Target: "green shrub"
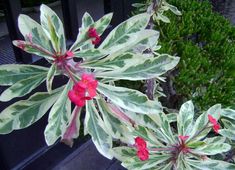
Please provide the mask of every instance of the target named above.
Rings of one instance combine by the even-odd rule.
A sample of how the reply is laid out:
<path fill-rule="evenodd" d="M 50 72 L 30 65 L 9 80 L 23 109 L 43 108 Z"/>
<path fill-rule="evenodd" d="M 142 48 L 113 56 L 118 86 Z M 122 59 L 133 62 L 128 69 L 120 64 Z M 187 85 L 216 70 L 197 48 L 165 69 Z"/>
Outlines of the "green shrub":
<path fill-rule="evenodd" d="M 177 93 L 185 99 L 183 100 L 193 99 L 199 109 L 207 109 L 207 107 L 216 103 L 220 103 L 224 106 L 234 105 L 235 99 L 235 80 L 234 82 L 235 73 L 234 69 L 235 63 L 235 29 L 227 19 L 217 13 L 213 12 L 211 4 L 207 1 L 200 2 L 196 0 L 169 0 L 168 2 L 173 5 L 178 7 L 178 9 L 182 11 L 182 16 L 176 16 L 169 13 L 167 15 L 170 19 L 171 23 L 169 24 L 161 23 L 161 25 L 156 25 L 162 29 L 159 43 L 163 46 L 160 51 L 172 54 L 176 54 L 182 58 L 178 67 L 179 74 L 174 78 L 174 83 Z"/>

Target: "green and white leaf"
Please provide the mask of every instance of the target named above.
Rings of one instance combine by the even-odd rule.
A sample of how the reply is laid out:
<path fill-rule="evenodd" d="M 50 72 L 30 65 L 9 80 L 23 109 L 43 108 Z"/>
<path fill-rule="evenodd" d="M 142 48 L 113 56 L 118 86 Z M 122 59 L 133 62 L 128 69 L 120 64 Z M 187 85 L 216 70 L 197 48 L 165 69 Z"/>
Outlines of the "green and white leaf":
<path fill-rule="evenodd" d="M 42 27 L 46 34 L 49 38 L 50 39 L 54 49 L 57 53 L 64 54 L 65 54 L 66 50 L 65 38 L 63 25 L 60 19 L 54 11 L 52 10 L 47 6 L 43 4 L 42 4 L 40 8 L 41 13 L 40 18 Z"/>
<path fill-rule="evenodd" d="M 194 111 L 194 106 L 192 102 L 193 101 L 189 101 L 185 103 L 181 106 L 179 113 L 177 123 L 178 133 L 179 135 L 188 136 L 190 135 L 193 125 Z"/>
<path fill-rule="evenodd" d="M 85 46 L 85 45 L 90 43 L 91 44 L 92 39 L 87 36 L 87 31 L 88 33 L 89 28 L 92 28 L 91 27 L 96 29 L 99 36 L 100 35 L 101 35 L 109 25 L 111 21 L 113 15 L 114 14 L 110 13 L 105 15 L 104 16 L 94 23 L 90 25 L 90 26 L 84 29 L 82 29 L 81 33 L 80 31 L 75 42 L 70 49 L 70 51 L 76 51 L 83 46 Z"/>
<path fill-rule="evenodd" d="M 47 91 L 50 93 L 51 93 L 53 80 L 56 73 L 56 65 L 54 64 L 52 64 L 47 74 L 46 83 L 47 87 Z"/>
<path fill-rule="evenodd" d="M 85 130 L 91 135 L 93 143 L 94 143 L 98 151 L 104 156 L 110 159 L 112 159 L 113 156 L 110 154 L 110 150 L 112 147 L 112 139 L 111 135 L 107 134 L 106 131 L 107 131 L 105 125 L 104 127 L 104 123 L 99 115 L 99 114 L 92 100 L 86 102 L 86 109 L 85 126 Z"/>
<path fill-rule="evenodd" d="M 20 97 L 24 96 L 29 93 L 34 89 L 40 85 L 44 80 L 45 82 L 46 77 L 46 73 L 42 73 L 34 76 L 23 79 L 17 82 L 10 87 L 6 89 L 3 93 L 1 93 L 0 97 L 0 101 L 7 102 L 5 101 L 10 101 L 12 99 L 16 97 Z"/>
<path fill-rule="evenodd" d="M 210 143 L 212 144 L 207 144 L 203 146 L 197 148 L 191 151 L 194 153 L 202 155 L 214 155 L 225 152 L 229 151 L 231 148 L 231 146 L 229 144 L 225 143 Z"/>
<path fill-rule="evenodd" d="M 158 114 L 160 111 L 161 113 L 162 108 L 161 104 L 157 101 L 152 101 L 148 99 L 146 95 L 136 90 L 134 90 L 122 87 L 116 87 L 108 85 L 101 83 L 100 82 L 97 90 L 101 93 L 105 95 L 107 97 L 115 104 L 127 110 L 129 110 L 137 113 L 146 114 Z"/>
<path fill-rule="evenodd" d="M 94 21 L 90 14 L 87 12 L 85 12 L 82 18 L 82 29 L 88 28 L 88 27 L 94 23 Z"/>
<path fill-rule="evenodd" d="M 98 60 L 106 56 L 107 54 L 108 56 L 108 52 L 104 50 L 94 49 L 87 49 L 89 50 L 84 50 L 78 51 L 74 53 L 74 57 L 81 58 L 83 58 L 84 62 L 85 63 L 90 61 L 94 61 L 97 62 L 97 60 L 100 61 Z"/>
<path fill-rule="evenodd" d="M 235 140 L 235 133 L 234 129 L 221 129 L 220 131 L 219 129 L 219 134 L 223 136 L 232 140 Z"/>
<path fill-rule="evenodd" d="M 227 162 L 216 160 L 208 159 L 204 161 L 188 159 L 186 159 L 187 163 L 191 165 L 194 169 L 195 168 L 202 170 L 234 170 L 235 168 L 235 164 L 232 164 Z"/>
<path fill-rule="evenodd" d="M 7 64 L 5 65 L 0 65 L 0 85 L 12 85 L 19 81 L 23 79 L 26 79 L 30 77 L 37 76 L 37 75 L 46 73 L 48 70 L 48 68 L 34 65 L 15 64 Z"/>
<path fill-rule="evenodd" d="M 160 76 L 176 66 L 179 62 L 179 58 L 177 57 L 173 57 L 166 54 L 161 55 L 157 57 L 151 58 L 147 58 L 140 55 L 134 54 L 130 54 L 129 52 L 129 55 L 133 55 L 132 59 L 135 59 L 135 63 L 134 61 L 130 64 L 124 64 L 122 68 L 111 71 L 101 72 L 96 74 L 97 77 L 108 78 L 116 79 L 135 80 L 144 80 L 154 78 Z"/>
<path fill-rule="evenodd" d="M 71 88 L 72 87 L 72 83 L 70 80 L 64 88 L 63 91 L 56 102 L 51 109 L 49 115 L 48 119 L 48 123 L 44 132 L 44 134 L 47 145 L 51 145 L 55 143 L 57 139 L 61 137 L 66 129 L 67 126 L 69 122 L 71 114 L 71 103 L 68 97 L 67 96 L 68 92 Z"/>
<path fill-rule="evenodd" d="M 107 130 L 107 133 L 111 135 L 114 138 L 119 139 L 125 142 L 129 142 L 130 140 L 130 134 L 127 132 L 129 131 L 127 125 L 128 127 L 128 123 L 127 122 L 123 122 L 115 116 L 115 112 L 114 114 L 111 109 L 108 106 L 106 102 L 102 99 L 98 99 L 97 102 L 100 113 L 101 112 L 104 123 L 105 127 L 106 126 L 105 130 Z M 131 126 L 130 124 L 129 126 Z"/>
<path fill-rule="evenodd" d="M 18 26 L 20 31 L 26 40 L 29 41 L 29 36 L 33 37 L 32 38 L 32 43 L 36 44 L 39 46 L 52 53 L 53 52 L 53 48 L 52 50 L 51 45 L 49 39 L 44 32 L 41 25 L 28 16 L 23 14 L 21 14 L 18 19 Z"/>
<path fill-rule="evenodd" d="M 102 43 L 99 47 L 99 48 L 103 49 L 107 49 L 107 50 L 124 43 L 129 40 L 129 34 L 137 32 L 141 30 L 145 29 L 150 19 L 150 15 L 144 13 L 132 17 L 118 25 L 117 27 L 113 29 Z"/>
<path fill-rule="evenodd" d="M 58 98 L 61 92 L 61 88 L 60 88 L 53 90 L 51 94 L 49 94 L 46 92 L 38 92 L 33 95 L 28 99 L 19 101 L 11 105 L 5 109 L 0 113 L 0 133 L 2 134 L 6 134 L 11 132 L 14 130 L 22 129 L 27 127 L 39 120 L 50 108 L 56 101 Z"/>

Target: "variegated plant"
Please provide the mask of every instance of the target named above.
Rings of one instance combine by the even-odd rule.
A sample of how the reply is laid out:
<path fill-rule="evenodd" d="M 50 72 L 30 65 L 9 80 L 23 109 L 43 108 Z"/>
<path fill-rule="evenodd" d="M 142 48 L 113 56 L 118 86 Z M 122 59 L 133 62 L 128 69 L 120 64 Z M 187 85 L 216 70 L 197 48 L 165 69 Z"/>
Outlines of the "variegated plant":
<path fill-rule="evenodd" d="M 170 114 L 160 113 L 156 115 L 146 115 L 148 121 L 137 122 L 136 127 L 132 129 L 133 138 L 125 145 L 119 147 L 113 148 L 113 154 L 117 159 L 121 161 L 123 166 L 131 170 L 143 170 L 147 169 L 158 170 L 188 170 L 197 169 L 204 170 L 208 169 L 219 170 L 223 169 L 226 170 L 231 170 L 235 169 L 235 164 L 230 163 L 220 160 L 213 159 L 212 156 L 218 154 L 229 151 L 231 147 L 226 137 L 219 135 L 209 135 L 212 128 L 218 133 L 225 134 L 225 129 L 216 129 L 215 125 L 220 117 L 220 116 L 224 111 L 219 104 L 213 106 L 203 113 L 194 121 L 194 106 L 190 100 L 182 105 L 178 114 Z M 141 153 L 141 150 L 137 147 L 145 147 L 145 152 Z M 176 122 L 176 130 L 171 124 Z M 224 110 L 228 113 L 228 110 Z"/>
<path fill-rule="evenodd" d="M 166 2 L 168 1 L 164 0 L 147 0 L 143 3 L 136 3 L 132 4 L 133 8 L 134 6 L 138 12 L 142 12 L 147 11 L 147 12 L 152 14 L 153 18 L 154 21 L 158 23 L 161 21 L 166 23 L 170 23 L 170 19 L 165 15 L 164 16 L 164 12 L 169 10 L 175 14 L 176 15 L 181 15 L 181 12 L 174 6 Z"/>
<path fill-rule="evenodd" d="M 14 98 L 21 97 L 31 93 L 37 87 L 45 81 L 47 86 L 47 92 L 37 92 L 26 100 L 21 100 L 9 106 L 0 113 L 0 134 L 10 133 L 14 130 L 25 128 L 34 123 L 49 111 L 48 125 L 45 130 L 45 137 L 47 145 L 51 145 L 61 138 L 63 141 L 71 143 L 73 138 L 77 138 L 79 134 L 80 121 L 79 117 L 83 104 L 79 104 L 72 108 L 71 103 L 68 97 L 68 93 L 74 89 L 76 84 L 81 82 L 86 85 L 88 80 L 93 81 L 93 89 L 88 89 L 88 93 L 92 96 L 85 96 L 82 91 L 83 98 L 81 102 L 86 102 L 86 111 L 84 125 L 85 134 L 89 133 L 93 141 L 100 153 L 109 158 L 111 158 L 109 151 L 112 147 L 112 137 L 117 138 L 123 138 L 123 142 L 128 138 L 125 132 L 128 132 L 126 122 L 120 120 L 126 116 L 117 114 L 111 109 L 120 108 L 135 113 L 136 115 L 147 114 L 159 114 L 162 110 L 161 104 L 156 100 L 149 100 L 146 95 L 136 90 L 115 86 L 115 81 L 120 80 L 144 80 L 152 78 L 158 78 L 169 70 L 175 67 L 179 61 L 179 57 L 175 57 L 165 54 L 160 54 L 156 56 L 150 55 L 146 55 L 145 49 L 156 49 L 159 34 L 157 31 L 146 29 L 151 16 L 145 13 L 134 16 L 119 25 L 110 32 L 100 45 L 94 46 L 100 42 L 100 37 L 105 30 L 109 25 L 112 18 L 112 14 L 108 14 L 95 22 L 89 14 L 85 13 L 82 19 L 82 24 L 77 39 L 69 49 L 66 48 L 66 41 L 62 22 L 56 14 L 48 7 L 42 4 L 40 20 L 42 24 L 39 24 L 26 15 L 20 15 L 18 20 L 20 32 L 24 35 L 25 40 L 19 40 L 13 41 L 14 45 L 29 53 L 43 57 L 51 64 L 50 68 L 32 65 L 21 65 L 17 64 L 5 65 L 0 65 L 0 85 L 9 86 L 0 96 L 0 101 L 5 102 L 9 101 Z M 69 78 L 67 84 L 59 88 L 53 89 L 52 85 L 54 77 L 64 75 Z M 83 80 L 82 76 L 85 73 L 93 76 L 97 80 L 91 80 L 91 76 Z M 80 92 L 74 92 L 76 96 Z M 121 119 L 114 119 L 115 116 Z"/>

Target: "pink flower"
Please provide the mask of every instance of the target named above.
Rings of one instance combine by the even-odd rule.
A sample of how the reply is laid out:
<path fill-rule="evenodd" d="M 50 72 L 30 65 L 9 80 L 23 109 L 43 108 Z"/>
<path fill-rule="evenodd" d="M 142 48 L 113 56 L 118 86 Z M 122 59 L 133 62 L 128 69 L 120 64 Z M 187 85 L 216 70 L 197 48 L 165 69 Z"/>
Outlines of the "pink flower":
<path fill-rule="evenodd" d="M 135 140 L 135 145 L 137 148 L 138 149 L 146 149 L 147 145 L 146 141 L 142 138 L 140 137 L 136 137 Z"/>
<path fill-rule="evenodd" d="M 212 116 L 209 114 L 208 116 L 209 122 L 213 125 L 213 129 L 215 133 L 219 133 L 218 132 L 220 128 L 220 125 L 216 119 Z"/>
<path fill-rule="evenodd" d="M 137 155 L 141 161 L 144 161 L 149 159 L 149 151 L 146 149 L 142 149 L 137 151 Z"/>
<path fill-rule="evenodd" d="M 179 139 L 184 142 L 185 141 L 189 138 L 189 136 L 185 136 L 179 135 Z"/>
<path fill-rule="evenodd" d="M 96 89 L 98 85 L 98 81 L 94 79 L 94 77 L 93 75 L 84 73 L 82 76 L 82 77 L 81 81 L 80 81 L 74 85 L 72 90 L 69 91 L 68 96 L 71 101 L 77 105 L 77 106 L 82 107 L 85 105 L 85 101 L 88 100 L 90 100 L 96 96 Z"/>
<path fill-rule="evenodd" d="M 17 44 L 18 42 L 17 47 L 18 47 L 23 50 L 24 50 L 26 46 L 24 42 L 25 41 L 17 40 Z"/>

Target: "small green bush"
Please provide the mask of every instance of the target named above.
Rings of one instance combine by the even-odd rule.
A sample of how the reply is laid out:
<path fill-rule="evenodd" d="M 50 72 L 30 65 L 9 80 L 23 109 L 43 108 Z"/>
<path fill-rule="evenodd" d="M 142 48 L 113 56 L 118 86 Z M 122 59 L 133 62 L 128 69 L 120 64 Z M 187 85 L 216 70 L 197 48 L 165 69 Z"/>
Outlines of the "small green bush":
<path fill-rule="evenodd" d="M 231 25 L 229 21 L 219 14 L 212 11 L 212 5 L 207 1 L 200 2 L 196 0 L 168 0 L 169 3 L 177 7 L 182 12 L 182 16 L 179 17 L 170 13 L 167 14 L 171 22 L 170 24 L 161 23 L 161 25 L 156 25 L 162 30 L 159 43 L 163 46 L 160 51 L 180 56 L 181 60 L 178 66 L 178 75 L 174 78 L 174 83 L 177 92 L 184 100 L 193 99 L 199 109 L 207 109 L 207 107 L 216 103 L 220 103 L 224 106 L 229 106 L 234 105 L 235 99 L 235 83 L 234 79 L 235 75 L 235 28 Z"/>

